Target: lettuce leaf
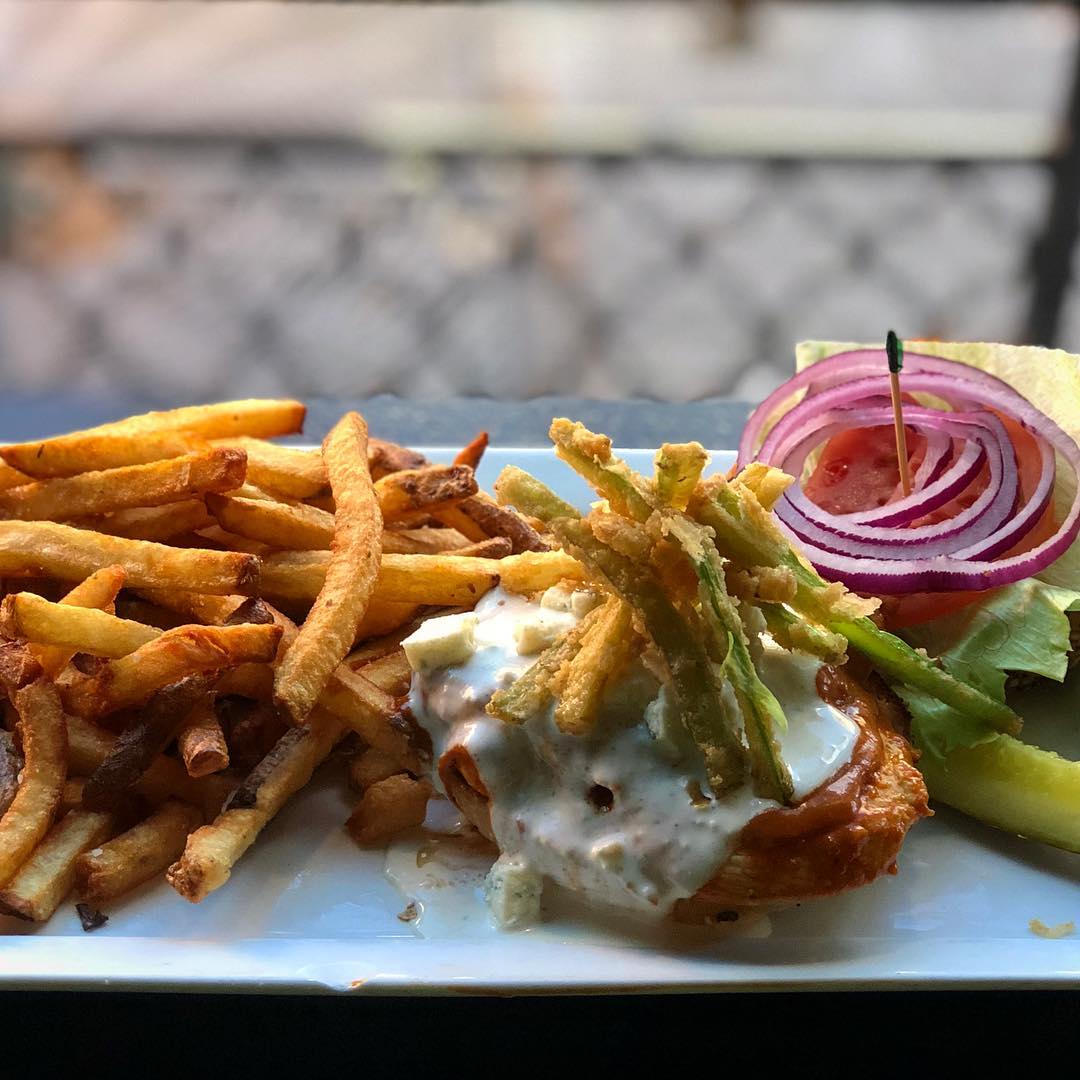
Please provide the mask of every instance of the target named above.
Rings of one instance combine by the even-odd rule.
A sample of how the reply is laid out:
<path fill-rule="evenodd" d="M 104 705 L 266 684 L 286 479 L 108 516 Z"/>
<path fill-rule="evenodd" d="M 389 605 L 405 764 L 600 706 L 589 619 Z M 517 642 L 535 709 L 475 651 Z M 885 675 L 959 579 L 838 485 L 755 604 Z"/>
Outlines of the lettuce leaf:
<path fill-rule="evenodd" d="M 1080 610 L 1080 592 L 1046 584 L 1035 579 L 1028 579 L 992 592 L 986 599 L 930 622 L 903 630 L 902 635 L 909 643 L 940 659 L 944 667 L 957 678 L 1004 702 L 1007 672 L 1027 672 L 1062 682 L 1067 672 L 1070 643 L 1070 623 L 1066 613 Z M 912 736 L 917 745 L 932 756 L 943 757 L 956 747 L 972 747 L 991 741 L 997 734 L 990 726 L 963 715 L 924 692 L 906 687 L 895 687 L 912 715 Z"/>

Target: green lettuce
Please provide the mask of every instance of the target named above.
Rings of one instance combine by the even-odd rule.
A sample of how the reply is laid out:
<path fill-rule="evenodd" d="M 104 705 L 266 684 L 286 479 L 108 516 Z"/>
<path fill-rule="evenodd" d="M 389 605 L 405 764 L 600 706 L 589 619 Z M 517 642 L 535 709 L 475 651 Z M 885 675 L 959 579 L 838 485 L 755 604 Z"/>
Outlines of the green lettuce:
<path fill-rule="evenodd" d="M 1080 610 L 1080 592 L 1029 579 L 995 590 L 986 600 L 965 607 L 954 613 L 902 631 L 902 636 L 914 646 L 938 658 L 952 676 L 1003 702 L 1008 672 L 1025 672 L 1062 682 L 1067 672 L 1070 643 L 1070 623 L 1066 613 Z M 993 728 L 946 705 L 922 690 L 899 685 L 894 688 L 911 712 L 913 739 L 922 750 L 941 759 L 957 747 L 973 747 L 993 740 L 997 733 Z"/>

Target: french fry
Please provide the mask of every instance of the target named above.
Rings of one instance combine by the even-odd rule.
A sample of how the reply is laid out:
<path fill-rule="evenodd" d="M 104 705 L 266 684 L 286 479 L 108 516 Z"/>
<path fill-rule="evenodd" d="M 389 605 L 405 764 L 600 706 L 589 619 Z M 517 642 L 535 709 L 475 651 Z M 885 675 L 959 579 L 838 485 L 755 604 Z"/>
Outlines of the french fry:
<path fill-rule="evenodd" d="M 323 585 L 307 618 L 275 673 L 275 699 L 294 723 L 300 723 L 317 701 L 330 676 L 352 646 L 379 574 L 382 519 L 368 467 L 366 424 L 357 413 L 347 413 L 329 433 L 323 445 L 323 455 L 336 505 L 334 538 Z"/>
<path fill-rule="evenodd" d="M 151 542 L 108 536 L 51 522 L 0 521 L 0 573 L 34 572 L 67 581 L 81 581 L 96 571 L 110 565 L 119 565 L 124 569 L 127 586 L 173 589 L 222 594 L 239 593 L 250 595 L 258 588 L 259 561 L 251 555 L 196 549 L 179 549 Z"/>
<path fill-rule="evenodd" d="M 207 695 L 205 699 L 197 703 L 184 722 L 177 739 L 177 745 L 189 776 L 198 777 L 221 771 L 230 765 L 228 746 L 215 710 L 213 697 Z"/>
<path fill-rule="evenodd" d="M 214 679 L 207 675 L 190 675 L 157 691 L 140 712 L 137 719 L 120 734 L 109 753 L 86 781 L 83 794 L 83 806 L 93 810 L 114 810 L 123 796 L 133 787 L 176 735 L 189 714 L 200 705 L 208 703 Z"/>
<path fill-rule="evenodd" d="M 144 588 L 137 590 L 141 597 L 152 604 L 165 608 L 182 617 L 183 621 L 203 623 L 209 625 L 223 625 L 244 604 L 250 602 L 252 598 L 239 595 L 220 595 L 195 592 L 181 592 L 176 590 Z M 260 622 L 267 620 L 260 617 L 246 620 Z M 270 622 L 274 618 L 266 611 Z"/>
<path fill-rule="evenodd" d="M 13 699 L 15 692 L 42 676 L 41 666 L 24 643 L 11 641 L 0 641 L 0 681 L 9 699 Z"/>
<path fill-rule="evenodd" d="M 493 562 L 493 567 L 499 575 L 502 586 L 512 592 L 525 595 L 541 592 L 561 581 L 576 581 L 587 580 L 589 574 L 580 562 L 562 549 L 538 552 L 524 552 Z"/>
<path fill-rule="evenodd" d="M 188 532 L 193 532 L 212 523 L 212 519 L 202 499 L 190 499 L 151 507 L 139 507 L 117 511 L 104 517 L 75 520 L 74 524 L 105 534 L 147 541 L 164 542 Z"/>
<path fill-rule="evenodd" d="M 387 635 L 392 633 L 401 627 L 413 621 L 417 614 L 421 609 L 420 605 L 413 603 L 401 603 L 388 602 L 370 605 L 356 632 L 354 642 Z"/>
<path fill-rule="evenodd" d="M 295 433 L 301 431 L 306 410 L 300 402 L 250 399 L 146 414 L 51 439 L 0 447 L 0 457 L 11 466 L 33 477 L 71 476 L 86 471 L 146 462 L 175 456 L 186 451 L 167 436 L 176 435 L 199 439 L 252 437 L 264 438 Z"/>
<path fill-rule="evenodd" d="M 630 655 L 633 644 L 632 612 L 629 606 L 615 597 L 609 597 L 596 622 L 584 636 L 579 650 L 570 660 L 562 677 L 555 713 L 555 725 L 566 734 L 584 735 L 594 726 L 604 688 L 621 669 Z"/>
<path fill-rule="evenodd" d="M 396 698 L 365 677 L 363 671 L 353 672 L 342 663 L 334 672 L 320 699 L 320 705 L 336 716 L 348 727 L 360 735 L 365 743 L 401 757 L 409 752 L 408 735 L 399 718 L 399 710 Z"/>
<path fill-rule="evenodd" d="M 419 761 L 415 756 L 407 762 L 403 762 L 397 756 L 375 748 L 367 748 L 361 753 L 353 756 L 349 764 L 349 780 L 351 785 L 361 792 L 381 781 L 406 772 L 417 774 L 422 770 Z"/>
<path fill-rule="evenodd" d="M 211 545 L 227 551 L 240 552 L 261 557 L 270 550 L 267 545 L 237 534 L 231 533 L 213 522 L 199 530 L 196 534 L 199 546 Z"/>
<path fill-rule="evenodd" d="M 382 557 L 376 588 L 371 600 L 372 604 L 395 603 L 421 603 L 438 606 L 472 606 L 481 596 L 498 583 L 499 577 L 511 559 L 489 560 L 441 554 L 425 555 L 403 555 L 387 554 Z M 312 600 L 322 587 L 330 557 L 328 552 L 282 552 L 265 556 L 260 564 L 263 594 L 287 599 Z"/>
<path fill-rule="evenodd" d="M 269 663 L 274 659 L 282 632 L 278 625 L 242 624 L 228 627 L 182 626 L 164 633 L 123 658 L 109 662 L 100 672 L 73 681 L 63 688 L 64 701 L 70 711 L 82 716 L 102 716 L 118 709 L 145 701 L 151 694 L 190 675 L 201 675 L 216 672 L 245 663 Z"/>
<path fill-rule="evenodd" d="M 384 520 L 403 518 L 422 510 L 453 504 L 476 494 L 478 488 L 472 470 L 465 465 L 429 466 L 419 469 L 394 472 L 375 482 L 375 490 Z M 335 491 L 335 504 L 340 512 L 340 504 Z"/>
<path fill-rule="evenodd" d="M 452 505 L 445 507 L 439 508 L 433 512 L 433 516 L 446 526 L 455 530 L 465 537 L 469 543 L 481 542 L 489 538 L 488 533 L 462 509 L 460 505 Z"/>
<path fill-rule="evenodd" d="M 42 922 L 48 920 L 74 886 L 76 860 L 85 852 L 105 840 L 116 826 L 113 814 L 72 809 L 52 829 L 15 876 L 0 893 L 0 911 L 28 921 Z"/>
<path fill-rule="evenodd" d="M 152 803 L 159 804 L 171 796 L 198 805 L 207 819 L 214 818 L 234 785 L 234 781 L 216 774 L 196 779 L 189 776 L 180 762 L 172 757 L 160 756 L 148 767 L 134 787 L 134 791 Z M 67 729 L 69 767 L 74 776 L 89 777 L 111 752 L 117 740 L 116 736 L 79 717 L 67 716 Z"/>
<path fill-rule="evenodd" d="M 67 746 L 65 717 L 55 688 L 47 680 L 39 679 L 16 691 L 13 701 L 19 716 L 19 729 L 25 761 L 15 796 L 0 821 L 0 886 L 7 884 L 49 829 L 62 796 L 67 772 Z"/>
<path fill-rule="evenodd" d="M 255 840 L 258 834 L 295 792 L 307 784 L 317 766 L 326 758 L 345 730 L 339 718 L 317 708 L 311 712 L 305 725 L 289 730 L 270 754 L 267 769 L 257 768 L 257 783 L 244 785 L 238 806 L 235 800 L 210 823 L 189 835 L 183 856 L 167 870 L 166 878 L 178 893 L 191 902 L 199 902 L 227 881 L 236 862 Z"/>
<path fill-rule="evenodd" d="M 243 450 L 247 456 L 247 480 L 270 493 L 281 495 L 291 499 L 302 499 L 317 495 L 327 487 L 328 479 L 324 463 L 318 452 L 287 447 L 248 437 L 214 440 L 214 445 Z"/>
<path fill-rule="evenodd" d="M 409 529 L 401 528 L 385 529 L 383 535 L 383 553 L 418 554 L 432 554 L 457 551 L 474 543 L 455 529 L 447 527 L 439 528 L 426 526 Z"/>
<path fill-rule="evenodd" d="M 403 649 L 399 647 L 386 655 L 373 659 L 356 669 L 367 681 L 396 698 L 402 697 L 408 693 L 412 676 L 412 670 Z"/>
<path fill-rule="evenodd" d="M 87 902 L 100 903 L 121 896 L 166 870 L 183 852 L 188 834 L 202 824 L 202 816 L 197 807 L 170 798 L 142 822 L 99 847 L 88 850 L 78 857 L 75 864 L 75 886 L 80 897 Z"/>
<path fill-rule="evenodd" d="M 346 826 L 349 832 L 358 843 L 365 846 L 379 845 L 400 832 L 423 824 L 432 788 L 428 781 L 401 774 L 388 777 L 373 784 L 366 789 Z"/>
<path fill-rule="evenodd" d="M 25 474 L 12 467 L 4 462 L 0 462 L 0 490 L 7 490 L 11 488 L 20 486 L 31 481 L 33 478 Z"/>
<path fill-rule="evenodd" d="M 504 558 L 512 554 L 513 547 L 510 540 L 502 536 L 495 536 L 476 543 L 467 545 L 455 551 L 456 555 L 478 558 L 492 559 L 496 560 Z"/>
<path fill-rule="evenodd" d="M 115 599 L 125 580 L 123 568 L 119 566 L 110 566 L 95 572 L 65 595 L 62 600 L 62 604 L 75 607 L 105 609 L 113 606 Z M 47 645 L 32 645 L 29 650 L 40 665 L 44 674 L 50 678 L 56 678 L 77 650 Z"/>
<path fill-rule="evenodd" d="M 0 629 L 8 638 L 22 638 L 34 644 L 54 647 L 68 654 L 83 652 L 105 657 L 123 657 L 161 636 L 161 631 L 151 626 L 117 617 L 95 608 L 74 606 L 64 603 L 51 603 L 31 593 L 18 593 L 8 595 L 0 605 Z"/>
<path fill-rule="evenodd" d="M 19 776 L 24 764 L 23 758 L 16 746 L 13 733 L 5 730 L 0 730 L 0 817 L 4 814 L 14 799 L 18 789 Z"/>
<path fill-rule="evenodd" d="M 500 506 L 485 495 L 478 494 L 459 503 L 456 508 L 459 514 L 449 521 L 438 511 L 438 516 L 448 524 L 460 525 L 460 514 L 470 521 L 487 537 L 504 537 L 510 541 L 514 555 L 529 551 L 548 551 L 552 545 L 512 508 Z"/>
<path fill-rule="evenodd" d="M 423 468 L 428 462 L 421 454 L 394 443 L 372 437 L 368 442 L 368 457 L 369 469 L 373 478 L 377 480 L 390 473 L 411 469 Z"/>
<path fill-rule="evenodd" d="M 227 732 L 226 741 L 232 767 L 245 774 L 255 767 L 269 752 L 278 740 L 290 727 L 277 709 L 267 701 L 253 701 L 237 696 L 218 695 L 215 711 L 223 730 Z M 267 691 L 267 697 L 271 697 L 271 691 Z"/>
<path fill-rule="evenodd" d="M 241 451 L 215 447 L 209 451 L 146 464 L 85 473 L 73 477 L 41 480 L 0 493 L 0 515 L 25 521 L 46 520 L 59 521 L 139 507 L 147 507 L 186 500 L 195 495 L 229 490 L 243 482 L 247 462 Z"/>
<path fill-rule="evenodd" d="M 479 464 L 489 444 L 489 437 L 487 431 L 480 431 L 476 437 L 457 454 L 454 461 L 454 465 L 466 465 L 475 471 Z"/>
<path fill-rule="evenodd" d="M 205 505 L 225 530 L 277 549 L 306 550 L 328 550 L 332 542 L 334 530 L 334 515 L 303 504 L 291 505 L 267 501 L 216 495 L 208 495 Z"/>
<path fill-rule="evenodd" d="M 57 819 L 63 817 L 68 811 L 81 808 L 85 779 L 77 777 L 68 777 L 64 785 L 63 791 L 56 814 Z"/>

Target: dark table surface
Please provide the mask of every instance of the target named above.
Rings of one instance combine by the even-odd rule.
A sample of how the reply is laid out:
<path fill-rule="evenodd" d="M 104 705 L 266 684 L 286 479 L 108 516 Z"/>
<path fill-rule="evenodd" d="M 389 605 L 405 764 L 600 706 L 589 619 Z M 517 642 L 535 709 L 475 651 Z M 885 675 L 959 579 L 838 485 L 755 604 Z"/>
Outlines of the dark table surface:
<path fill-rule="evenodd" d="M 4 1063 L 24 1057 L 42 1067 L 29 1076 L 43 1076 L 45 1060 L 106 1061 L 113 1072 L 125 1062 L 154 1077 L 188 1062 L 192 1076 L 253 1075 L 270 1066 L 278 1076 L 299 1065 L 311 1077 L 384 1067 L 397 1071 L 418 1066 L 434 1073 L 520 1071 L 528 1060 L 542 1067 L 609 1070 L 621 1064 L 658 1065 L 685 1075 L 696 1063 L 714 1072 L 750 1071 L 762 1075 L 790 1069 L 805 1075 L 887 1075 L 935 1074 L 943 1053 L 964 1052 L 968 1067 L 989 1059 L 999 1043 L 1030 1054 L 1037 1043 L 1042 1064 L 1055 1049 L 1076 1051 L 1080 1042 L 1080 994 L 1070 992 L 885 992 L 752 994 L 525 999 L 284 997 L 223 995 L 31 993 L 0 994 L 0 1007 L 7 1018 Z M 711 401 L 682 404 L 584 401 L 557 397 L 510 403 L 478 398 L 414 403 L 381 396 L 367 401 L 311 401 L 305 438 L 318 440 L 347 406 L 363 411 L 374 434 L 406 443 L 459 445 L 484 428 L 497 445 L 545 445 L 547 426 L 553 415 L 569 415 L 611 435 L 617 445 L 652 447 L 665 440 L 696 440 L 714 448 L 733 448 L 750 407 L 742 403 Z M 0 439 L 20 442 L 179 402 L 55 395 L 0 399 Z"/>

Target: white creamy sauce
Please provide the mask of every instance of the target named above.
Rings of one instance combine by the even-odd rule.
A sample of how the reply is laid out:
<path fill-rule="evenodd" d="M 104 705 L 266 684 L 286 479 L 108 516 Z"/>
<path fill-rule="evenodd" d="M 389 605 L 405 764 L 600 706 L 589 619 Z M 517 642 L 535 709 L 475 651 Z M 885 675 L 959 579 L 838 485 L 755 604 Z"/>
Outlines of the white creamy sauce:
<path fill-rule="evenodd" d="M 483 709 L 494 692 L 511 684 L 537 657 L 519 653 L 520 643 L 535 636 L 521 627 L 543 618 L 545 634 L 553 620 L 568 630 L 579 618 L 573 611 L 554 610 L 497 589 L 483 598 L 469 622 L 473 651 L 467 660 L 443 668 L 423 664 L 413 677 L 409 706 L 431 738 L 435 763 L 451 747 L 460 746 L 469 752 L 490 795 L 492 827 L 501 852 L 517 864 L 587 896 L 591 902 L 662 917 L 679 898 L 691 896 L 717 871 L 746 822 L 778 803 L 756 797 L 747 784 L 720 799 L 711 798 L 702 758 L 655 679 L 638 664 L 607 692 L 595 729 L 585 736 L 565 735 L 553 724 L 554 705 L 518 727 L 490 717 Z M 815 683 L 819 662 L 766 644 L 760 673 L 785 709 L 790 728 L 779 739 L 800 800 L 849 761 L 858 732 L 857 724 L 819 698 Z"/>

